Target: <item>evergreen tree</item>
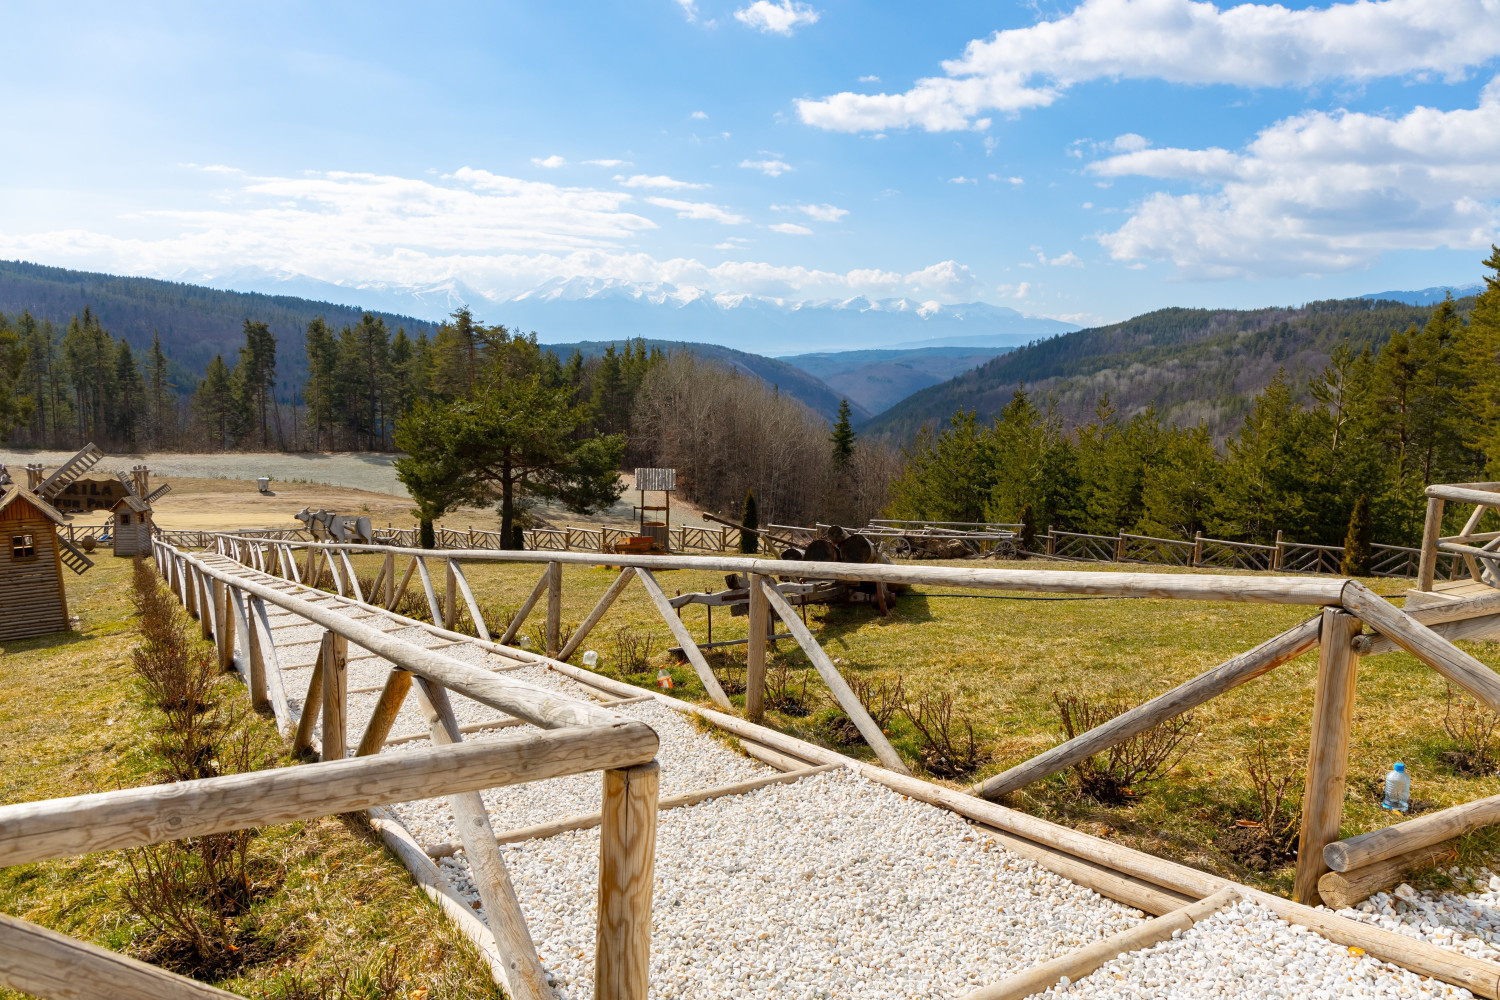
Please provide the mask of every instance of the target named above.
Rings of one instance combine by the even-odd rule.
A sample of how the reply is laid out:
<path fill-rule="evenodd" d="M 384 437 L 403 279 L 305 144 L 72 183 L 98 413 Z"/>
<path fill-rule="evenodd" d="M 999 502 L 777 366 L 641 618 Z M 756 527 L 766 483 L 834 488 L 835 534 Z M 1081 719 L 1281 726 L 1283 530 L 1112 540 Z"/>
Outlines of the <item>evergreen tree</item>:
<path fill-rule="evenodd" d="M 1370 576 L 1373 538 L 1373 524 L 1368 496 L 1362 493 L 1354 505 L 1344 543 L 1344 553 L 1339 572 L 1346 576 L 1361 577 Z"/>
<path fill-rule="evenodd" d="M 252 322 L 246 318 L 243 329 L 244 343 L 239 352 L 239 360 L 234 369 L 234 395 L 239 426 L 236 430 L 236 437 L 255 431 L 259 445 L 263 450 L 269 447 L 268 417 L 275 386 L 276 356 L 276 340 L 265 322 Z"/>
<path fill-rule="evenodd" d="M 830 435 L 834 465 L 839 470 L 846 469 L 853 457 L 856 437 L 851 420 L 851 411 L 848 400 L 843 398 L 838 409 L 838 418 Z"/>
<path fill-rule="evenodd" d="M 136 449 L 140 417 L 146 395 L 143 379 L 128 343 L 122 339 L 118 343 L 115 353 L 115 373 L 114 382 L 117 392 L 110 410 L 110 438 L 132 452 Z"/>
<path fill-rule="evenodd" d="M 154 332 L 152 346 L 145 364 L 148 423 L 148 435 L 152 448 L 159 449 L 171 445 L 176 422 L 173 384 L 168 360 L 161 346 L 159 334 Z"/>
<path fill-rule="evenodd" d="M 982 520 L 994 487 L 996 464 L 992 455 L 992 440 L 979 426 L 974 411 L 959 411 L 950 420 L 950 426 L 935 437 L 925 428 L 906 455 L 906 471 L 893 483 L 891 509 L 897 518 L 976 522 Z"/>
<path fill-rule="evenodd" d="M 338 348 L 332 332 L 323 318 L 319 316 L 309 323 L 305 336 L 305 343 L 309 372 L 305 397 L 309 419 L 313 425 L 313 449 L 318 452 L 325 448 L 325 430 L 331 430 L 336 412 L 338 361 Z M 329 447 L 333 442 L 326 442 Z"/>
<path fill-rule="evenodd" d="M 1019 543 L 1022 551 L 1028 553 L 1035 553 L 1037 549 L 1036 524 L 1034 509 L 1030 503 L 1023 503 L 1020 509 L 1019 524 L 1020 522 Z"/>
<path fill-rule="evenodd" d="M 759 529 L 758 508 L 753 489 L 747 489 L 744 500 L 740 522 L 741 528 L 739 539 L 739 551 L 744 554 L 756 554 L 759 550 L 759 537 L 755 532 Z"/>
<path fill-rule="evenodd" d="M 1292 396 L 1286 371 L 1280 369 L 1266 390 L 1257 397 L 1253 410 L 1239 434 L 1228 443 L 1228 457 L 1222 468 L 1208 528 L 1219 537 L 1242 538 L 1263 543 L 1271 541 L 1279 528 L 1296 538 L 1305 529 L 1309 519 L 1300 487 L 1307 468 L 1304 451 L 1302 415 Z"/>
<path fill-rule="evenodd" d="M 0 441 L 8 441 L 12 430 L 28 418 L 35 403 L 31 396 L 23 393 L 23 378 L 26 368 L 27 353 L 22 343 L 20 335 L 1 314 L 0 317 Z"/>
<path fill-rule="evenodd" d="M 229 446 L 234 410 L 233 385 L 230 368 L 224 362 L 222 355 L 216 355 L 209 365 L 204 378 L 199 384 L 194 396 L 193 405 L 206 432 L 212 449 L 223 450 Z"/>

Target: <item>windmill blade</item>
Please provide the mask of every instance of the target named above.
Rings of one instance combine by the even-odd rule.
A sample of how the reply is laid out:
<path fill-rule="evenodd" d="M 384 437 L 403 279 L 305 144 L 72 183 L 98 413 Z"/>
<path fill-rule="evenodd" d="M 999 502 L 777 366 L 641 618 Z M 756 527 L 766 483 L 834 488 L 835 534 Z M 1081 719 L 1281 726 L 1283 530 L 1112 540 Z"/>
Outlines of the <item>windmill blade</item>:
<path fill-rule="evenodd" d="M 67 486 L 84 474 L 104 458 L 104 453 L 91 441 L 86 446 L 65 462 L 38 486 L 36 493 L 44 499 L 51 500 L 61 493 Z"/>
<path fill-rule="evenodd" d="M 150 504 L 160 497 L 165 495 L 170 492 L 172 488 L 170 483 L 164 483 L 155 489 L 144 498 L 146 503 Z"/>
<path fill-rule="evenodd" d="M 93 561 L 86 556 L 71 540 L 60 534 L 56 536 L 61 549 L 60 554 L 62 563 L 76 574 L 82 574 L 94 565 Z"/>
<path fill-rule="evenodd" d="M 138 496 L 135 486 L 128 473 L 122 471 L 118 471 L 114 474 L 127 491 L 127 495 L 134 496 Z"/>

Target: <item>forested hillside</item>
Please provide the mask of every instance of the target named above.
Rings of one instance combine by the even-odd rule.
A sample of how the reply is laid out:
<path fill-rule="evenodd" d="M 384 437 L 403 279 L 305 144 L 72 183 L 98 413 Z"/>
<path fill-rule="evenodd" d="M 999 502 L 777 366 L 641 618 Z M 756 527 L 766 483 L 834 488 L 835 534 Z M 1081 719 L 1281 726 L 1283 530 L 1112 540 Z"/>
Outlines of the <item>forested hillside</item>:
<path fill-rule="evenodd" d="M 1170 308 L 1148 313 L 1121 323 L 1069 333 L 1025 347 L 909 397 L 865 425 L 864 433 L 909 441 L 923 425 L 938 427 L 959 410 L 974 410 L 983 421 L 1000 412 L 1022 384 L 1038 407 L 1050 406 L 1065 426 L 1086 423 L 1100 398 L 1108 396 L 1117 412 L 1127 417 L 1151 406 L 1165 424 L 1187 427 L 1205 424 L 1211 437 L 1220 441 L 1243 422 L 1255 397 L 1281 369 L 1299 397 L 1309 379 L 1325 368 L 1336 345 L 1345 341 L 1354 352 L 1381 348 L 1395 332 L 1426 323 L 1435 307 L 1356 299 L 1313 302 L 1299 308 L 1272 308 L 1246 311 Z M 1455 303 L 1460 316 L 1473 307 L 1473 297 Z"/>

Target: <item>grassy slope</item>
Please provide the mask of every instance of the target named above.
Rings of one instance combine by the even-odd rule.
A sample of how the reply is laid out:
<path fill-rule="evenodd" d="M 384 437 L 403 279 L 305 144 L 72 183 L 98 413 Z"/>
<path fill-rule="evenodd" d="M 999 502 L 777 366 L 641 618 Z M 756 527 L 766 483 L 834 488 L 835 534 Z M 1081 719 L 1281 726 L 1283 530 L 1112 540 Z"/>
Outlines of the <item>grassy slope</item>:
<path fill-rule="evenodd" d="M 257 944 L 276 955 L 215 981 L 224 988 L 251 996 L 277 995 L 293 978 L 314 979 L 334 968 L 350 970 L 354 982 L 394 951 L 405 997 L 496 997 L 487 968 L 383 847 L 377 835 L 357 819 L 329 818 L 265 830 L 253 850 L 267 893 L 254 910 Z M 128 665 L 134 620 L 129 605 L 129 563 L 104 554 L 84 577 L 69 579 L 70 610 L 82 620 L 77 632 L 0 645 L 0 802 L 9 803 L 152 783 L 149 729 L 155 712 L 141 697 Z M 141 929 L 118 899 L 127 874 L 122 853 L 116 852 L 0 869 L 0 910 L 127 953 L 142 944 Z M 237 681 L 224 680 L 224 697 L 244 698 Z M 255 720 L 265 739 L 276 740 L 273 721 Z M 0 987 L 0 999 L 18 996 Z"/>
<path fill-rule="evenodd" d="M 973 722 L 993 760 L 974 776 L 994 774 L 1054 744 L 1059 734 L 1052 693 L 1139 703 L 1310 617 L 1316 609 L 1230 603 L 1210 604 L 1148 600 L 997 600 L 992 596 L 944 597 L 954 589 L 925 587 L 901 598 L 896 612 L 885 620 L 863 606 L 807 609 L 828 653 L 862 676 L 903 679 L 908 693 L 951 692 Z M 1145 787 L 1136 805 L 1109 809 L 1078 800 L 1064 774 L 1015 795 L 1013 805 L 1112 839 L 1270 888 L 1289 890 L 1291 870 L 1249 871 L 1214 843 L 1239 818 L 1250 818 L 1251 790 L 1243 767 L 1246 754 L 1262 738 L 1303 759 L 1317 662 L 1315 652 L 1205 705 L 1197 717 L 1201 734 L 1190 756 L 1164 781 Z M 1345 812 L 1345 836 L 1382 826 L 1392 820 L 1369 790 L 1397 759 L 1408 763 L 1415 798 L 1446 806 L 1500 792 L 1500 777 L 1459 777 L 1439 759 L 1452 746 L 1442 730 L 1446 685 L 1436 673 L 1403 652 L 1367 659 L 1361 665 Z M 652 636 L 657 657 L 650 671 L 624 678 L 648 686 L 673 640 L 638 585 L 631 585 L 583 646 L 600 652 L 602 670 L 617 673 L 616 628 L 631 628 Z M 541 570 L 540 566 L 475 564 L 465 570 L 490 623 L 520 605 Z M 582 620 L 614 574 L 605 569 L 566 567 L 562 618 L 567 629 Z M 809 716 L 769 713 L 772 725 L 831 746 L 817 718 L 833 704 L 820 680 L 808 671 Z M 677 571 L 658 574 L 666 593 L 722 588 L 723 578 L 711 573 Z M 744 638 L 747 619 L 714 613 L 714 639 Z M 694 700 L 704 695 L 688 665 L 671 666 L 678 694 Z M 890 727 L 894 744 L 911 760 L 917 750 L 910 725 L 900 718 Z M 700 642 L 706 637 L 706 609 L 690 605 L 683 618 Z M 1500 644 L 1465 644 L 1480 660 L 1500 666 Z M 540 646 L 543 612 L 539 610 L 523 630 Z M 1368 581 L 1386 595 L 1400 595 L 1405 581 Z M 790 642 L 780 643 L 782 661 L 807 666 Z M 1481 837 L 1463 845 L 1466 855 L 1490 845 Z M 864 746 L 840 749 L 870 758 Z"/>

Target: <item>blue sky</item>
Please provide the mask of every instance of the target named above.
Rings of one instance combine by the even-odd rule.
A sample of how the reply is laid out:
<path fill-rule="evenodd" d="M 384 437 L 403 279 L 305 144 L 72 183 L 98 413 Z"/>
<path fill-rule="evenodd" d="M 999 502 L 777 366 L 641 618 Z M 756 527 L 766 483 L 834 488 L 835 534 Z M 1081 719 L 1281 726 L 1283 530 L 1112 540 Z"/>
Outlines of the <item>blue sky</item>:
<path fill-rule="evenodd" d="M 632 3 L 459 5 L 0 4 L 8 45 L 0 76 L 0 257 L 271 290 L 292 275 L 359 289 L 457 285 L 487 319 L 504 320 L 500 301 L 551 279 L 581 277 L 668 285 L 676 295 L 759 295 L 796 300 L 907 296 L 920 301 L 983 301 L 1083 323 L 1114 320 L 1165 305 L 1244 307 L 1477 280 L 1500 220 L 1500 0 L 1377 0 L 1367 3 L 1218 6 L 1174 0 L 946 4 L 641 0 Z"/>

